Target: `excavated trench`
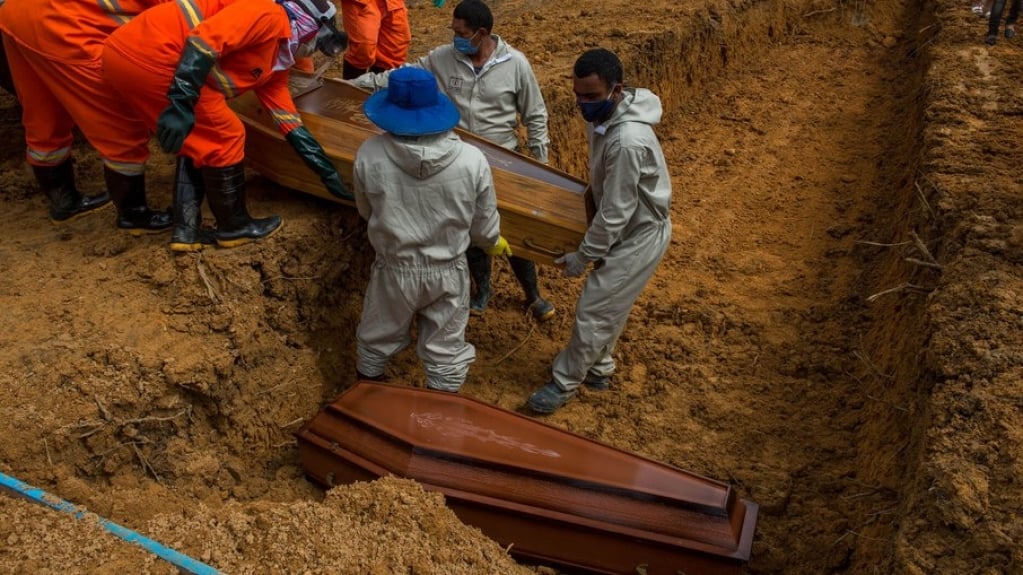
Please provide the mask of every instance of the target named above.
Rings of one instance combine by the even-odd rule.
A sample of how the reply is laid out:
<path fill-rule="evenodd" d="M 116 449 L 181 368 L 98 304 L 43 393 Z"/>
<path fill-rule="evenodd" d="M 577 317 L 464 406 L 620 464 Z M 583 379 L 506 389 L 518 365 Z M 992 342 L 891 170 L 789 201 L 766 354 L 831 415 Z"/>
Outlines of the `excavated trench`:
<path fill-rule="evenodd" d="M 659 274 L 637 306 L 617 352 L 622 366 L 617 391 L 605 397 L 586 395 L 547 422 L 734 485 L 742 495 L 762 505 L 750 573 L 909 573 L 929 563 L 906 552 L 907 518 L 917 520 L 927 483 L 921 475 L 932 417 L 933 361 L 925 354 L 933 329 L 927 314 L 927 295 L 940 286 L 948 223 L 934 216 L 941 194 L 925 165 L 924 120 L 931 107 L 930 46 L 939 27 L 931 3 L 721 2 L 693 8 L 653 2 L 648 19 L 678 23 L 650 31 L 627 7 L 597 16 L 587 2 L 541 6 L 525 0 L 496 6 L 503 36 L 529 53 L 545 48 L 534 60 L 551 116 L 552 165 L 585 177 L 585 139 L 565 75 L 580 48 L 605 44 L 623 57 L 628 85 L 649 87 L 661 97 L 666 113 L 659 129 L 675 187 L 673 244 Z M 162 260 L 115 243 L 92 254 L 137 270 L 138 298 L 159 308 L 170 342 L 151 332 L 156 351 L 135 343 L 85 342 L 86 365 L 62 367 L 60 389 L 83 394 L 63 425 L 38 432 L 50 442 L 26 449 L 14 471 L 130 526 L 141 527 L 153 514 L 225 498 L 286 504 L 317 498 L 298 470 L 291 433 L 352 379 L 354 330 L 372 256 L 355 213 L 289 194 L 254 178 L 253 203 L 283 213 L 290 229 L 280 239 L 249 249 Z M 542 287 L 564 312 L 550 325 L 533 326 L 517 311 L 511 274 L 498 264 L 494 308 L 468 328 L 480 356 L 464 393 L 510 409 L 518 408 L 566 337 L 578 286 L 542 269 Z M 567 38 L 558 23 L 572 18 L 581 29 L 599 16 L 620 24 L 598 39 Z M 413 351 L 396 357 L 391 376 L 414 385 L 423 383 Z M 442 18 L 433 15 L 416 40 L 419 49 L 447 40 Z M 58 354 L 44 351 L 43 358 L 21 357 L 25 371 L 42 371 Z M 93 396 L 100 379 L 128 388 Z M 103 495 L 113 487 L 134 494 L 118 501 Z M 67 322 L 82 333 L 94 324 Z M 527 350 L 506 363 L 508 351 Z"/>

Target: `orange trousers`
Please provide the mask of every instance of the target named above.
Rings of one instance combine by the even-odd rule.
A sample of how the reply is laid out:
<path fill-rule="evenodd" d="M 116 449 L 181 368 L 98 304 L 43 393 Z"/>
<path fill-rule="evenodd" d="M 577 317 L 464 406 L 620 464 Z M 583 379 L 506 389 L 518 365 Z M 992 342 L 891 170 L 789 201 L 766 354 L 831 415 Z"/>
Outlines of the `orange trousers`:
<path fill-rule="evenodd" d="M 315 72 L 315 63 L 313 57 L 300 57 L 296 58 L 292 69 L 302 72 L 311 74 Z"/>
<path fill-rule="evenodd" d="M 343 26 L 349 37 L 349 45 L 345 53 L 344 60 L 357 69 L 366 70 L 371 68 L 390 69 L 405 64 L 411 42 L 411 31 L 408 18 L 408 12 L 403 0 L 341 0 Z"/>
<path fill-rule="evenodd" d="M 196 125 L 185 140 L 179 155 L 192 159 L 196 167 L 225 167 L 237 164 L 244 160 L 245 129 L 241 121 L 229 107 L 224 94 L 214 89 L 204 86 L 194 109 Z M 138 111 L 147 129 L 155 133 L 159 116 L 168 105 L 167 92 L 173 77 L 173 70 L 158 73 L 138 65 L 130 58 L 111 48 L 109 43 L 103 53 L 103 70 L 107 80 L 123 97 L 124 103 Z"/>
<path fill-rule="evenodd" d="M 141 119 L 125 107 L 123 101 L 105 81 L 100 62 L 72 63 L 55 61 L 23 46 L 7 34 L 3 34 L 3 42 L 18 98 L 22 106 L 22 119 L 26 137 L 28 162 L 33 165 L 44 166 L 58 165 L 69 157 L 73 140 L 73 127 L 77 125 L 85 137 L 112 170 L 131 175 L 142 173 L 149 154 L 149 132 Z"/>

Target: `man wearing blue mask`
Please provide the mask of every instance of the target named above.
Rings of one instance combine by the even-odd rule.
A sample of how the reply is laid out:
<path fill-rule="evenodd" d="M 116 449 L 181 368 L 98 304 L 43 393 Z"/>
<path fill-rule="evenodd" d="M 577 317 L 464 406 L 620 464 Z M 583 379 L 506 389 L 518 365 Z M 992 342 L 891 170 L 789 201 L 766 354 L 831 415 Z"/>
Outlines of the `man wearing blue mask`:
<path fill-rule="evenodd" d="M 554 261 L 563 267 L 565 277 L 578 277 L 587 272 L 590 262 L 595 263 L 587 278 L 577 304 L 573 332 L 568 345 L 554 360 L 551 380 L 528 398 L 527 406 L 531 411 L 542 414 L 552 413 L 571 399 L 581 385 L 595 391 L 608 390 L 615 367 L 612 353 L 634 303 L 655 271 L 669 244 L 671 233 L 669 214 L 671 183 L 664 156 L 653 128 L 661 120 L 662 110 L 659 98 L 647 89 L 624 87 L 622 65 L 616 55 L 604 48 L 586 51 L 575 63 L 573 85 L 578 107 L 588 126 L 590 179 L 596 213 L 578 249 Z"/>
<path fill-rule="evenodd" d="M 526 57 L 493 33 L 493 16 L 488 6 L 480 0 L 463 0 L 454 9 L 452 21 L 453 42 L 436 48 L 410 65 L 430 71 L 436 79 L 441 89 L 452 101 L 460 113 L 458 127 L 491 141 L 509 150 L 518 148 L 517 128 L 520 121 L 526 128 L 528 149 L 533 158 L 547 164 L 549 143 L 546 107 L 536 78 Z M 542 321 L 550 319 L 555 313 L 555 307 L 539 294 L 536 265 L 532 261 L 512 256 L 508 261 L 525 294 L 525 303 L 535 319 Z M 470 302 L 470 311 L 475 315 L 482 314 L 490 298 L 491 257 L 471 247 L 467 254 L 476 292 Z M 364 74 L 352 81 L 357 86 L 374 91 L 387 87 L 390 72 Z"/>

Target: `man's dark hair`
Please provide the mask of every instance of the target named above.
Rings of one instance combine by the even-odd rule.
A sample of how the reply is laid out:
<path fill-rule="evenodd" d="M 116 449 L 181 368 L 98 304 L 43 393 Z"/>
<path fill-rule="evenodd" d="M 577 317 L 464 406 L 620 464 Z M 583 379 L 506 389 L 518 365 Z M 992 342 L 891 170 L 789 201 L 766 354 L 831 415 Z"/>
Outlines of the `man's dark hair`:
<path fill-rule="evenodd" d="M 621 62 L 615 54 L 607 49 L 597 48 L 583 53 L 574 64 L 574 75 L 578 78 L 584 78 L 596 73 L 609 89 L 623 81 L 623 70 Z"/>
<path fill-rule="evenodd" d="M 480 0 L 464 0 L 455 7 L 453 14 L 453 18 L 463 20 L 470 29 L 475 30 L 481 28 L 485 28 L 489 31 L 493 31 L 493 16 L 491 10 L 485 3 Z"/>

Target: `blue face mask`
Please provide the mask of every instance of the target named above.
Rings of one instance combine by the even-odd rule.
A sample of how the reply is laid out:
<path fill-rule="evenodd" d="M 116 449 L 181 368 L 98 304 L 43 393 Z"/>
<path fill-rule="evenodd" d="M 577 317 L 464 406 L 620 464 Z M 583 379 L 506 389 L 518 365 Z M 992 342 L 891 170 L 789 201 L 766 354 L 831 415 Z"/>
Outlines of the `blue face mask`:
<path fill-rule="evenodd" d="M 479 52 L 480 46 L 472 46 L 472 41 L 478 33 L 478 31 L 469 38 L 465 38 L 457 35 L 454 38 L 454 46 L 457 51 L 463 54 L 470 56 L 477 54 Z"/>
<path fill-rule="evenodd" d="M 588 122 L 594 123 L 598 123 L 607 117 L 615 107 L 616 103 L 610 95 L 606 100 L 594 102 L 578 102 L 577 105 L 583 118 Z"/>

